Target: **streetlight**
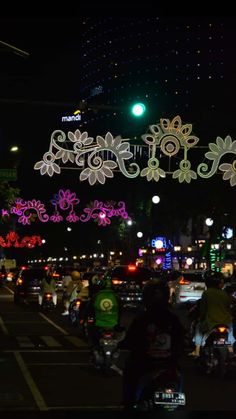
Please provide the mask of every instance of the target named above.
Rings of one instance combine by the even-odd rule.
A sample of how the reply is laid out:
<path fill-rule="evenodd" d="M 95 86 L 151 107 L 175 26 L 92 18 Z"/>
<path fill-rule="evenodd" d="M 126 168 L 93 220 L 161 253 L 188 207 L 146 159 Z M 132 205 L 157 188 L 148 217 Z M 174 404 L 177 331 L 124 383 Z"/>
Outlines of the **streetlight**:
<path fill-rule="evenodd" d="M 10 151 L 11 152 L 13 152 L 14 153 L 19 151 L 19 147 L 15 145 L 13 146 L 11 146 Z"/>
<path fill-rule="evenodd" d="M 160 202 L 160 197 L 156 195 L 152 197 L 152 201 L 155 205 L 156 204 Z"/>
<path fill-rule="evenodd" d="M 142 232 L 138 232 L 137 235 L 138 238 L 142 238 L 143 237 L 143 233 Z"/>

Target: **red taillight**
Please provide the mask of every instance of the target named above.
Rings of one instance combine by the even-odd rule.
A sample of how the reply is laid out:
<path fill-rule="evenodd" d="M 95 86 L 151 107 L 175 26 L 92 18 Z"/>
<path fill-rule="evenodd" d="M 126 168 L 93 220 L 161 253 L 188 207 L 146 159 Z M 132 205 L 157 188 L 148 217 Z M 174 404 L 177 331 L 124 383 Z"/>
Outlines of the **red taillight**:
<path fill-rule="evenodd" d="M 112 337 L 112 332 L 105 332 L 104 334 L 103 332 L 103 337 L 106 338 L 108 338 Z"/>
<path fill-rule="evenodd" d="M 180 280 L 179 279 L 179 284 L 182 285 L 189 285 L 190 283 L 190 281 L 185 280 L 183 276 L 182 276 Z"/>
<path fill-rule="evenodd" d="M 53 273 L 52 277 L 53 276 L 54 277 L 58 277 L 61 276 L 57 273 Z"/>
<path fill-rule="evenodd" d="M 94 323 L 94 319 L 92 318 L 88 318 L 87 323 Z"/>
<path fill-rule="evenodd" d="M 136 271 L 137 267 L 134 265 L 129 265 L 128 267 L 128 271 Z"/>

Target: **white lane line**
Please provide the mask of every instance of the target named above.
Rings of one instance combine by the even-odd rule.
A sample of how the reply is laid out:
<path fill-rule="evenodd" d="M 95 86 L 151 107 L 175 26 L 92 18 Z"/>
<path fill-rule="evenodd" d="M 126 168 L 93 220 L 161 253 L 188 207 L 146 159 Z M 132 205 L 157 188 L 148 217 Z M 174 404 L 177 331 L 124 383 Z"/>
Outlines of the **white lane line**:
<path fill-rule="evenodd" d="M 65 335 L 69 335 L 69 333 L 65 330 L 59 326 L 50 319 L 45 315 L 43 313 L 39 313 L 40 316 L 45 320 L 51 324 Z"/>
<path fill-rule="evenodd" d="M 26 382 L 38 407 L 40 411 L 44 411 L 49 409 L 48 408 L 43 397 L 40 392 L 28 369 L 22 357 L 19 352 L 20 351 L 14 351 L 14 355 L 21 371 Z"/>
<path fill-rule="evenodd" d="M 82 340 L 75 336 L 66 336 L 66 338 L 64 338 L 74 345 L 79 348 L 81 347 L 88 346 L 87 343 L 86 343 Z"/>
<path fill-rule="evenodd" d="M 50 336 L 40 336 L 40 337 L 43 341 L 48 347 L 62 347 L 62 343 L 61 345 L 54 337 Z"/>
<path fill-rule="evenodd" d="M 59 362 L 55 363 L 47 362 L 49 363 L 44 362 L 40 362 L 28 363 L 27 361 L 27 365 L 34 366 L 43 366 L 47 365 L 52 366 L 68 366 L 66 367 L 73 366 L 83 366 L 94 365 L 91 363 L 77 363 Z"/>
<path fill-rule="evenodd" d="M 1 316 L 0 318 L 0 327 L 2 330 L 4 334 L 9 336 L 9 332 Z"/>
<path fill-rule="evenodd" d="M 105 406 L 97 405 L 84 405 L 86 406 L 81 405 L 79 406 L 54 406 L 52 407 L 50 406 L 49 410 L 85 410 L 83 409 L 90 410 L 121 410 L 125 407 L 122 405 L 103 405 Z"/>
<path fill-rule="evenodd" d="M 8 287 L 9 286 L 4 285 L 4 288 L 8 290 L 11 294 L 14 294 L 14 291 Z"/>
<path fill-rule="evenodd" d="M 16 336 L 16 339 L 20 348 L 34 348 L 35 346 L 33 342 L 32 342 L 28 336 Z"/>

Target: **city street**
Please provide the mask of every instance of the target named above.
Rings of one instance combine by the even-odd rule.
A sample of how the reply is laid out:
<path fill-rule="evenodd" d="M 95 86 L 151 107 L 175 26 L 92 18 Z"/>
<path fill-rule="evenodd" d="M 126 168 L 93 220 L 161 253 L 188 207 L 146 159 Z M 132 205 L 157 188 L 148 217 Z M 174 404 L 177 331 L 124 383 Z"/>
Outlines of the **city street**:
<path fill-rule="evenodd" d="M 13 304 L 13 295 L 9 286 L 0 289 L 0 338 L 2 351 L 0 357 L 1 378 L 0 383 L 0 410 L 10 411 L 14 410 L 18 411 L 77 410 L 100 411 L 98 410 L 115 411 L 122 411 L 122 378 L 119 371 L 114 373 L 113 377 L 102 377 L 90 362 L 90 351 L 86 342 L 78 337 L 78 331 L 74 328 L 69 326 L 67 317 L 61 316 L 60 302 L 58 308 L 53 312 L 45 314 L 38 311 L 37 304 L 33 303 L 26 306 Z M 204 410 L 209 411 L 216 410 L 227 411 L 236 409 L 235 394 L 235 378 L 228 378 L 222 381 L 216 378 L 201 376 L 194 361 L 187 356 L 188 348 L 182 360 L 184 375 L 184 384 L 187 403 L 186 408 L 187 412 Z M 133 315 L 126 311 L 123 318 L 123 322 L 127 327 Z M 119 365 L 121 369 L 127 352 L 122 350 Z M 181 319 L 184 317 L 184 311 L 180 310 Z"/>

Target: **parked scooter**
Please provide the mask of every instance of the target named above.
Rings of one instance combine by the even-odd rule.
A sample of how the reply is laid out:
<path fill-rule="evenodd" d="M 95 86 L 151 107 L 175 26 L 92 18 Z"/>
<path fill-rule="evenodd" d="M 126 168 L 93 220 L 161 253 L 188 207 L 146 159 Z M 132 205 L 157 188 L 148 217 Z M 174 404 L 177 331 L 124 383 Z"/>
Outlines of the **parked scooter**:
<path fill-rule="evenodd" d="M 154 367 L 153 371 L 143 376 L 140 380 L 138 384 L 136 396 L 136 401 L 133 406 L 133 410 L 139 412 L 150 412 L 158 410 L 163 410 L 169 412 L 182 409 L 186 403 L 185 393 L 183 391 L 182 374 L 175 368 L 170 369 L 166 367 L 161 369 Z"/>

